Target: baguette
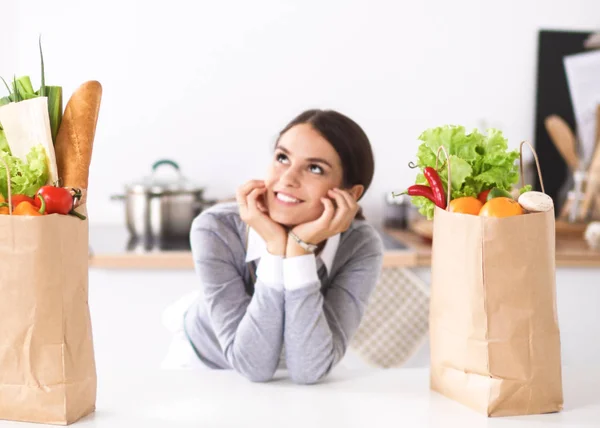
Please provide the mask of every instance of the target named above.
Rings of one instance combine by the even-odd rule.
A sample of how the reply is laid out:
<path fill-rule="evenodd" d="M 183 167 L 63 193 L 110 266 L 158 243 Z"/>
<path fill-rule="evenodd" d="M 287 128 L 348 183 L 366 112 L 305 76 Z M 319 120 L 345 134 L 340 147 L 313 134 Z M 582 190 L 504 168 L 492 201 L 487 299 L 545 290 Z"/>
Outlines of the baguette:
<path fill-rule="evenodd" d="M 60 186 L 65 187 L 80 188 L 86 195 L 88 186 L 89 171 L 96 128 L 102 95 L 102 85 L 96 81 L 87 81 L 77 88 L 70 98 L 66 106 L 56 140 L 55 148 Z"/>

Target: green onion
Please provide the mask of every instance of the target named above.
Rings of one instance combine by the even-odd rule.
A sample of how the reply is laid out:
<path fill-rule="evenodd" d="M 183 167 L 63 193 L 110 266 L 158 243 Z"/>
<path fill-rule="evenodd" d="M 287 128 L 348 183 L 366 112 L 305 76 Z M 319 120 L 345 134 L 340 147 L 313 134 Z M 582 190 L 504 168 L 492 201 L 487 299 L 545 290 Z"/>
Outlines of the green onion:
<path fill-rule="evenodd" d="M 19 85 L 19 91 L 22 95 L 23 93 L 30 94 L 35 94 L 31 81 L 29 77 L 30 76 L 22 76 L 16 79 L 16 84 Z"/>
<path fill-rule="evenodd" d="M 16 76 L 14 76 L 13 79 L 13 101 L 16 102 L 22 101 L 22 97 L 20 96 L 19 89 L 17 83 Z"/>
<path fill-rule="evenodd" d="M 41 64 L 41 86 L 39 90 L 39 95 L 42 96 L 46 96 L 45 74 L 43 55 L 41 41 L 41 34 L 39 37 L 39 45 Z"/>
<path fill-rule="evenodd" d="M 29 76 L 23 76 L 16 79 L 16 83 L 20 97 L 24 100 L 36 98 L 37 96 L 33 89 Z"/>
<path fill-rule="evenodd" d="M 56 138 L 62 119 L 63 108 L 62 87 L 58 86 L 46 86 L 45 89 L 47 94 L 48 102 L 49 117 L 50 121 L 51 131 L 53 143 L 56 144 Z"/>

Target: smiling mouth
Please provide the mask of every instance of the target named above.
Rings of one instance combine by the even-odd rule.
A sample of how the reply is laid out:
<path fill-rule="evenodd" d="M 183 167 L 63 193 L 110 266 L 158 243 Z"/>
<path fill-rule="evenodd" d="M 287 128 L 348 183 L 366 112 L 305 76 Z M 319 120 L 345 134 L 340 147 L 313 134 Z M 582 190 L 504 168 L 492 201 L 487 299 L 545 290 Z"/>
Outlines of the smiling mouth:
<path fill-rule="evenodd" d="M 302 203 L 303 201 L 298 199 L 287 196 L 278 192 L 275 192 L 275 199 L 279 202 L 281 202 L 288 205 L 296 205 Z"/>

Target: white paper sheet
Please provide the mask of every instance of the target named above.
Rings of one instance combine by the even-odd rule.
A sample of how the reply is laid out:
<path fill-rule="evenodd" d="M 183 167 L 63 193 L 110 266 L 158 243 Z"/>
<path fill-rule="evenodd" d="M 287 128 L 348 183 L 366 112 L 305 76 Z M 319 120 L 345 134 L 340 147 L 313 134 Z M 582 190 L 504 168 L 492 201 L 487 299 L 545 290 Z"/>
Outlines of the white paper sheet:
<path fill-rule="evenodd" d="M 596 50 L 588 52 L 566 56 L 563 58 L 571 99 L 573 106 L 576 124 L 576 129 L 575 131 L 580 143 L 579 151 L 585 166 L 589 165 L 596 143 L 596 113 L 597 105 L 600 104 L 600 50 Z"/>

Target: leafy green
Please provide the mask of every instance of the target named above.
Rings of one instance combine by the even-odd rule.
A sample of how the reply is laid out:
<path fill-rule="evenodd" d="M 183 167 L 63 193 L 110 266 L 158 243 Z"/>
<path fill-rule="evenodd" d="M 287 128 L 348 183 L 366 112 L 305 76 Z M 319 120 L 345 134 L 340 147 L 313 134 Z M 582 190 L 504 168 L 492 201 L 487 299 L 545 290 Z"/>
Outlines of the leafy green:
<path fill-rule="evenodd" d="M 430 200 L 424 197 L 420 196 L 413 196 L 411 199 L 412 203 L 418 208 L 420 213 L 425 216 L 429 219 L 433 218 L 435 206 Z M 417 184 L 423 184 L 422 182 Z"/>
<path fill-rule="evenodd" d="M 530 184 L 526 185 L 520 189 L 519 190 L 519 195 L 520 195 L 527 192 L 532 191 L 532 185 L 528 185 Z"/>
<path fill-rule="evenodd" d="M 519 177 L 518 167 L 515 162 L 520 157 L 517 150 L 509 151 L 507 141 L 502 132 L 496 129 L 489 129 L 485 135 L 476 130 L 466 134 L 465 128 L 461 126 L 449 125 L 440 127 L 431 128 L 423 132 L 419 137 L 422 142 L 419 146 L 417 152 L 417 165 L 420 170 L 415 180 L 416 184 L 428 184 L 422 173 L 425 167 L 431 167 L 436 168 L 436 159 L 438 148 L 442 145 L 449 155 L 449 159 L 451 175 L 451 193 L 452 199 L 465 196 L 477 197 L 480 192 L 495 187 L 510 191 L 518 181 Z M 412 197 L 413 204 L 419 208 L 419 212 L 429 219 L 433 218 L 435 204 L 425 197 Z M 446 192 L 448 188 L 448 163 L 444 152 L 440 151 L 437 169 Z"/>
<path fill-rule="evenodd" d="M 0 155 L 6 162 L 9 168 L 11 179 L 11 190 L 13 194 L 24 194 L 33 197 L 39 188 L 43 186 L 47 181 L 49 173 L 46 151 L 42 145 L 34 146 L 26 156 L 26 162 L 19 158 L 11 155 L 9 151 L 3 149 L 0 142 Z M 6 170 L 3 163 L 0 162 L 0 192 L 6 199 L 8 194 Z"/>
<path fill-rule="evenodd" d="M 0 124 L 0 152 L 7 152 L 5 153 L 11 154 L 10 148 L 4 132 Z"/>

